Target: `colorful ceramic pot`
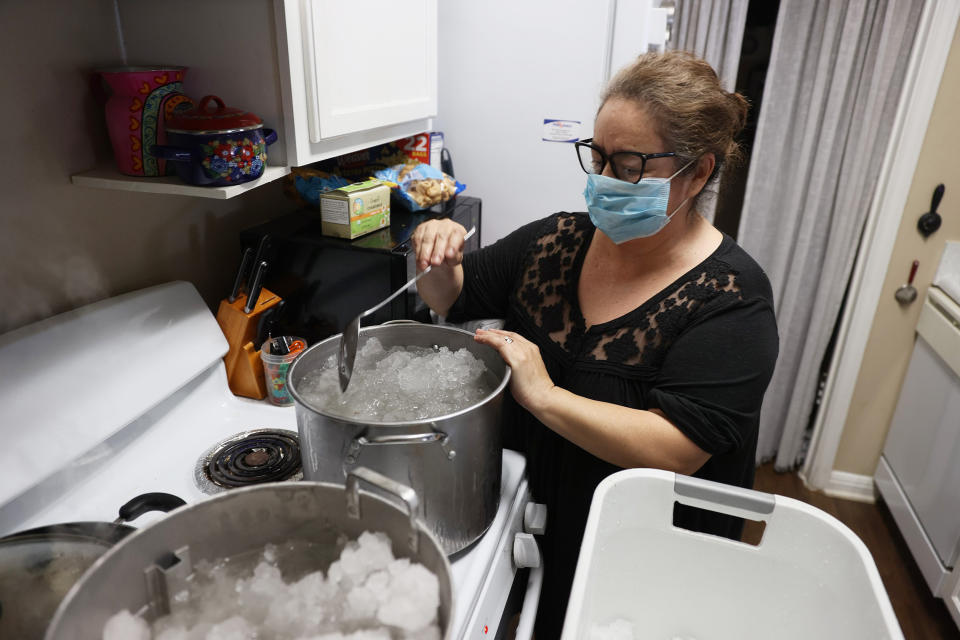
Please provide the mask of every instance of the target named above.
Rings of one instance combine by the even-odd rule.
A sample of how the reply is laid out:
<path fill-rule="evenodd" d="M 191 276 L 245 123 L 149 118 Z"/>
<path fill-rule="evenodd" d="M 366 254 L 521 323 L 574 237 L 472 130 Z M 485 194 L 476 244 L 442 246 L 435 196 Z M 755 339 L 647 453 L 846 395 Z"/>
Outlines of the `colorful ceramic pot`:
<path fill-rule="evenodd" d="M 168 145 L 155 145 L 151 152 L 158 157 L 174 162 L 177 175 L 187 183 L 204 186 L 225 186 L 243 183 L 259 178 L 263 173 L 267 158 L 266 147 L 276 141 L 278 135 L 272 130 L 263 128 L 262 120 L 252 113 L 226 107 L 218 96 L 204 96 L 196 108 L 176 114 L 167 123 Z M 211 103 L 215 103 L 215 108 L 211 110 Z"/>
<path fill-rule="evenodd" d="M 105 108 L 108 130 L 118 168 L 121 173 L 136 176 L 166 176 L 167 170 L 164 160 L 156 158 L 150 151 L 154 145 L 166 143 L 164 121 L 177 112 L 193 107 L 193 101 L 182 93 L 182 82 L 187 67 L 123 67 L 103 70 L 99 72 L 112 91 Z"/>

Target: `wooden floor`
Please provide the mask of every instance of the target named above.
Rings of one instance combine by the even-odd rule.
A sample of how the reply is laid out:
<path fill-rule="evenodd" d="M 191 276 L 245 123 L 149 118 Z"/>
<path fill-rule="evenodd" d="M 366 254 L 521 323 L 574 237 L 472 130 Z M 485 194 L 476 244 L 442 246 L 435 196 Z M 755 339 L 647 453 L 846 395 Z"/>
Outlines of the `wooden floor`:
<path fill-rule="evenodd" d="M 888 510 L 883 503 L 869 504 L 832 498 L 805 488 L 801 479 L 794 473 L 776 473 L 770 463 L 758 468 L 754 488 L 760 491 L 782 495 L 803 501 L 824 511 L 840 520 L 861 538 L 872 553 L 906 640 L 943 640 L 960 639 L 960 633 L 942 601 L 932 596 Z M 743 539 L 754 544 L 759 540 L 760 528 L 748 521 Z"/>

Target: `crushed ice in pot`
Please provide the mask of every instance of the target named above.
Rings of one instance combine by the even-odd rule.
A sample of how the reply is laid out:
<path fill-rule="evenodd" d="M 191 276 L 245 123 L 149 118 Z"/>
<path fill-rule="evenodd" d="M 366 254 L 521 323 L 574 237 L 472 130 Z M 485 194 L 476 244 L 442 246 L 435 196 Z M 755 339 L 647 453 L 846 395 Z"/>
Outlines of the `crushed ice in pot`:
<path fill-rule="evenodd" d="M 397 346 L 386 349 L 377 338 L 371 337 L 364 342 L 358 352 L 350 384 L 345 394 L 340 393 L 336 354 L 332 355 L 321 367 L 307 374 L 297 385 L 297 390 L 308 404 L 331 414 L 355 420 L 398 422 L 437 417 L 454 413 L 482 401 L 496 388 L 497 381 L 485 364 L 465 348 L 453 351 L 445 346 L 421 347 Z"/>
<path fill-rule="evenodd" d="M 442 637 L 437 621 L 440 602 L 438 578 L 425 567 L 406 558 L 396 559 L 392 553 L 390 540 L 385 534 L 365 532 L 356 540 L 346 543 L 338 559 L 331 564 L 326 572 L 319 570 L 292 577 L 283 575 L 281 565 L 290 564 L 290 557 L 310 556 L 309 542 L 291 541 L 283 545 L 267 545 L 263 550 L 211 562 L 201 561 L 196 564 L 188 589 L 171 597 L 171 615 L 158 618 L 151 629 L 144 620 L 124 610 L 114 615 L 105 626 L 102 640 L 228 640 L 270 638 L 282 640 L 438 640 Z"/>

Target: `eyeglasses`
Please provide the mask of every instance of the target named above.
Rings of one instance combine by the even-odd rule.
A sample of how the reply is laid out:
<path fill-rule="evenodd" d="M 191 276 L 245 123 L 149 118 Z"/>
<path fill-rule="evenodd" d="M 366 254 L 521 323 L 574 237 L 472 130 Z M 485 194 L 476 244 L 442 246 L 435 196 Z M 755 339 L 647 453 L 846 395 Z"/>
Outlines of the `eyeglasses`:
<path fill-rule="evenodd" d="M 574 143 L 582 169 L 588 174 L 601 174 L 607 165 L 611 166 L 614 175 L 617 179 L 635 184 L 643 177 L 648 160 L 659 158 L 676 157 L 676 152 L 652 153 L 644 153 L 628 151 L 618 152 L 608 155 L 600 148 L 592 144 L 593 138 Z"/>

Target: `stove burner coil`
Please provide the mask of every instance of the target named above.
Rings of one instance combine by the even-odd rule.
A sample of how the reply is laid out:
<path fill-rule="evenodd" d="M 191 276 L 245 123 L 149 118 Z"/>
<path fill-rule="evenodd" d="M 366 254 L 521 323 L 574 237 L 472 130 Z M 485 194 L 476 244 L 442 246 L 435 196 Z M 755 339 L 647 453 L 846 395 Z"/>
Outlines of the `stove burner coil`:
<path fill-rule="evenodd" d="M 297 433 L 274 430 L 258 430 L 240 434 L 220 443 L 204 456 L 198 464 L 198 472 L 202 470 L 203 479 L 221 488 L 228 489 L 262 483 L 302 478 L 301 455 Z M 206 483 L 200 482 L 202 489 L 214 487 L 205 487 Z"/>

